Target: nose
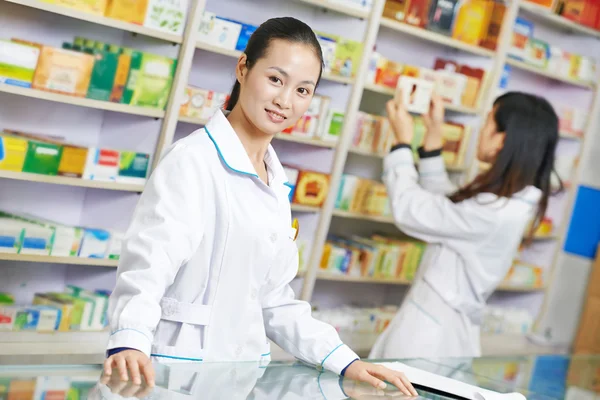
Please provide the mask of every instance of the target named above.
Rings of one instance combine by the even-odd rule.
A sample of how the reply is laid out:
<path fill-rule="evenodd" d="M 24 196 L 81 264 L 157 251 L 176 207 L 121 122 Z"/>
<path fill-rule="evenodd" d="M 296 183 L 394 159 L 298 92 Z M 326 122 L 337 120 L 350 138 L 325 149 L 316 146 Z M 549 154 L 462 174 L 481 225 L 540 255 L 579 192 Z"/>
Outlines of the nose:
<path fill-rule="evenodd" d="M 288 109 L 291 107 L 291 102 L 292 90 L 285 88 L 284 89 L 280 91 L 278 95 L 275 97 L 274 102 L 279 108 L 283 110 Z"/>

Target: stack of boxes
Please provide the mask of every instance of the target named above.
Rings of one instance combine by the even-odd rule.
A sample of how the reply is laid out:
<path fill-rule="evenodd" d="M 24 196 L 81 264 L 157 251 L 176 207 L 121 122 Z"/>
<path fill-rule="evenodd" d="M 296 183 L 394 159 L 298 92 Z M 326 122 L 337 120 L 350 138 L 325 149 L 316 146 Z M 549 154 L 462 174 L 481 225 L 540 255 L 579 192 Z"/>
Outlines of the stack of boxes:
<path fill-rule="evenodd" d="M 61 332 L 74 331 L 102 331 L 107 325 L 107 315 L 109 292 L 100 290 L 94 291 L 88 291 L 78 287 L 69 285 L 64 292 L 36 293 L 32 305 L 20 306 L 14 304 L 14 299 L 10 294 L 0 293 L 0 331 L 9 331 L 52 332 L 57 331 Z"/>
<path fill-rule="evenodd" d="M 349 238 L 333 236 L 329 237 L 324 247 L 319 269 L 324 273 L 336 275 L 345 275 L 355 277 L 370 277 L 405 282 L 411 282 L 414 278 L 426 246 L 423 242 L 412 240 L 402 240 L 391 238 L 381 235 L 373 235 L 370 239 L 354 236 Z"/>
<path fill-rule="evenodd" d="M 89 148 L 67 142 L 62 138 L 31 134 L 9 130 L 0 131 L 0 170 L 31 173 L 53 176 L 60 176 L 141 185 L 145 184 L 149 168 L 150 154 L 130 151 L 122 151 L 97 147 Z"/>
<path fill-rule="evenodd" d="M 34 216 L 4 212 L 0 210 L 0 252 L 4 253 L 62 257 L 74 257 L 118 260 L 120 256 L 123 233 L 101 229 L 69 226 Z"/>
<path fill-rule="evenodd" d="M 164 109 L 168 100 L 177 64 L 177 60 L 84 38 L 78 37 L 71 43 L 63 43 L 62 49 L 15 39 L 8 41 L 0 39 L 0 66 L 0 82 L 18 86 L 103 101 L 108 101 L 135 106 Z"/>

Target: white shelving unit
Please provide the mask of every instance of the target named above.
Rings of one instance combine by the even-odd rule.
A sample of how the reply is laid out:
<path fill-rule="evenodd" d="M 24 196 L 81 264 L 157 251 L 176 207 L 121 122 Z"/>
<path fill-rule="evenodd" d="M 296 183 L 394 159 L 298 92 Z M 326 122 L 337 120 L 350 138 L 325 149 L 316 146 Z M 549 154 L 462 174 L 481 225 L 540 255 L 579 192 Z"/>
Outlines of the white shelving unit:
<path fill-rule="evenodd" d="M 592 92 L 595 100 L 589 115 L 597 115 L 599 106 L 596 85 L 563 78 L 507 58 L 514 20 L 519 10 L 529 16 L 563 30 L 600 38 L 600 33 L 577 25 L 561 17 L 549 13 L 537 6 L 515 0 L 507 11 L 497 51 L 493 51 L 464 43 L 443 35 L 381 17 L 385 0 L 374 0 L 372 13 L 324 0 L 286 0 L 301 8 L 307 17 L 322 10 L 329 12 L 314 18 L 323 26 L 329 26 L 326 17 L 357 19 L 364 25 L 361 40 L 365 49 L 355 79 L 324 74 L 326 84 L 344 86 L 349 92 L 345 106 L 345 120 L 340 141 L 336 143 L 281 134 L 276 136 L 276 140 L 293 145 L 312 145 L 311 151 L 328 151 L 333 154 L 331 169 L 331 190 L 325 204 L 319 208 L 292 204 L 292 211 L 316 220 L 316 228 L 314 233 L 306 272 L 300 275 L 301 299 L 312 300 L 316 281 L 362 283 L 390 287 L 408 287 L 410 282 L 384 279 L 328 275 L 318 269 L 326 236 L 337 220 L 356 221 L 356 226 L 371 223 L 391 225 L 395 222 L 391 217 L 358 214 L 335 210 L 334 205 L 340 178 L 349 162 L 348 154 L 358 154 L 371 157 L 373 162 L 380 162 L 381 155 L 353 148 L 351 144 L 357 114 L 363 96 L 374 95 L 393 96 L 394 90 L 366 83 L 370 53 L 382 32 L 391 33 L 405 41 L 417 41 L 443 48 L 451 54 L 445 57 L 477 59 L 481 61 L 489 72 L 478 107 L 446 106 L 448 117 L 465 118 L 473 124 L 480 122 L 490 108 L 505 62 L 518 70 L 548 78 Z M 110 111 L 125 118 L 146 117 L 160 120 L 139 122 L 145 124 L 154 123 L 153 128 L 159 127 L 158 137 L 152 143 L 155 164 L 164 150 L 174 141 L 177 128 L 185 124 L 203 126 L 207 121 L 179 116 L 179 105 L 194 69 L 195 62 L 202 62 L 216 54 L 238 59 L 241 51 L 227 50 L 199 42 L 196 36 L 207 0 L 193 1 L 185 31 L 182 36 L 166 34 L 140 26 L 80 12 L 39 0 L 0 0 L 0 4 L 13 4 L 24 9 L 30 8 L 86 23 L 92 30 L 101 27 L 142 36 L 164 42 L 177 44 L 178 67 L 169 101 L 165 110 L 137 107 L 70 96 L 0 84 L 0 91 L 10 98 L 26 97 L 69 106 L 85 107 L 91 110 Z M 29 184 L 45 183 L 72 189 L 104 189 L 109 192 L 122 192 L 118 201 L 130 205 L 136 203 L 135 192 L 143 191 L 143 186 L 0 171 L 0 183 L 19 182 L 21 186 Z M 84 265 L 106 267 L 117 267 L 114 260 L 104 260 L 0 254 L 0 263 L 28 262 L 40 264 Z M 498 291 L 518 293 L 544 293 L 550 285 L 561 283 L 550 280 L 541 288 L 501 286 Z M 596 133 L 594 124 L 590 123 L 583 138 L 563 133 L 562 138 L 579 141 L 584 147 L 587 136 Z M 564 227 L 552 237 L 536 238 L 536 242 L 552 241 L 562 245 L 566 231 Z M 350 23 L 335 21 L 339 34 L 350 33 Z M 95 191 L 79 197 L 83 203 L 94 203 Z M 0 355 L 9 339 L 5 334 L 0 333 Z M 468 172 L 466 168 L 449 168 L 464 179 Z M 57 340 L 67 342 L 77 336 L 57 334 Z M 114 215 L 113 221 L 127 220 L 131 215 Z M 107 128 L 108 132 L 112 126 L 128 126 L 119 119 Z M 471 150 L 467 158 L 469 165 L 476 163 Z M 49 338 L 34 335 L 33 342 Z M 361 345 L 367 353 L 370 345 Z M 569 208 L 572 203 L 573 190 L 571 190 Z M 240 15 L 236 19 L 245 21 L 244 16 Z M 507 338 L 491 337 L 492 341 Z M 475 142 L 477 137 L 473 134 L 470 139 Z M 519 336 L 520 344 L 524 338 Z"/>
<path fill-rule="evenodd" d="M 162 110 L 128 105 L 77 97 L 68 95 L 43 91 L 30 88 L 24 88 L 6 84 L 0 82 L 0 92 L 55 102 L 83 107 L 120 113 L 136 115 L 148 117 L 163 118 L 166 113 Z"/>

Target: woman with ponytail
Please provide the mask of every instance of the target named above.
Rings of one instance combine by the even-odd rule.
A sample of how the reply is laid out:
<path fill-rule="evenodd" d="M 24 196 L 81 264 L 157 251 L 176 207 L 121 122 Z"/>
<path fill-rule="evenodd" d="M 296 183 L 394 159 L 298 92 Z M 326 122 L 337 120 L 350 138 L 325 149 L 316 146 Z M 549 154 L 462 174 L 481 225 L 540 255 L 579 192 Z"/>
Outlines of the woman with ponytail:
<path fill-rule="evenodd" d="M 551 105 L 543 98 L 523 93 L 511 92 L 497 98 L 480 133 L 477 154 L 478 159 L 491 165 L 490 169 L 476 177 L 474 181 L 458 189 L 449 181 L 441 155 L 444 106 L 439 97 L 434 98 L 429 114 L 424 118 L 427 131 L 422 149 L 417 173 L 410 147 L 413 135 L 413 120 L 403 105 L 390 101 L 387 106 L 388 117 L 398 142 L 384 160 L 384 176 L 396 224 L 405 234 L 429 243 L 412 287 L 395 318 L 378 340 L 371 353 L 370 358 L 441 357 L 476 357 L 480 355 L 480 325 L 486 301 L 506 276 L 524 237 L 530 236 L 545 214 L 551 190 L 550 182 L 558 136 L 558 119 Z"/>
<path fill-rule="evenodd" d="M 297 228 L 292 222 L 286 174 L 270 144 L 274 135 L 295 124 L 308 108 L 321 78 L 323 61 L 318 40 L 310 27 L 294 18 L 274 18 L 263 23 L 253 34 L 235 69 L 236 80 L 226 111 L 217 111 L 206 126 L 171 146 L 153 172 L 140 199 L 124 241 L 118 268 L 116 286 L 110 298 L 109 315 L 111 330 L 104 374 L 118 373 L 122 379 L 141 383 L 141 374 L 152 385 L 155 379 L 151 362 L 234 362 L 247 361 L 268 362 L 270 358 L 269 339 L 300 360 L 382 389 L 389 381 L 407 395 L 417 395 L 404 375 L 380 366 L 362 362 L 350 348 L 343 344 L 334 328 L 312 318 L 310 304 L 296 299 L 290 285 L 298 271 Z"/>

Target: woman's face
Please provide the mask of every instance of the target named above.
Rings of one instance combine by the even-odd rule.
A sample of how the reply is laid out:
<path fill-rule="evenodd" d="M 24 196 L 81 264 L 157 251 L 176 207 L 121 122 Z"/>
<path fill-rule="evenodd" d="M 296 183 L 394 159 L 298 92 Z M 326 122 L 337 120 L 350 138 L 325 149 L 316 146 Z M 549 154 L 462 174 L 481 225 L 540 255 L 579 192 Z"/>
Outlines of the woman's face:
<path fill-rule="evenodd" d="M 264 57 L 256 61 L 255 65 L 249 71 L 245 65 L 246 59 L 244 55 L 239 61 L 236 70 L 237 78 L 241 85 L 240 95 L 238 103 L 246 117 L 256 129 L 269 135 L 274 135 L 295 124 L 298 120 L 307 110 L 313 97 L 321 67 L 320 61 L 312 47 L 301 43 L 294 43 L 280 39 L 276 39 L 271 41 Z"/>
<path fill-rule="evenodd" d="M 480 132 L 477 153 L 478 160 L 488 163 L 493 163 L 497 155 L 503 147 L 504 144 L 505 132 L 499 132 L 494 118 L 497 106 L 495 106 L 488 114 L 484 125 Z"/>

